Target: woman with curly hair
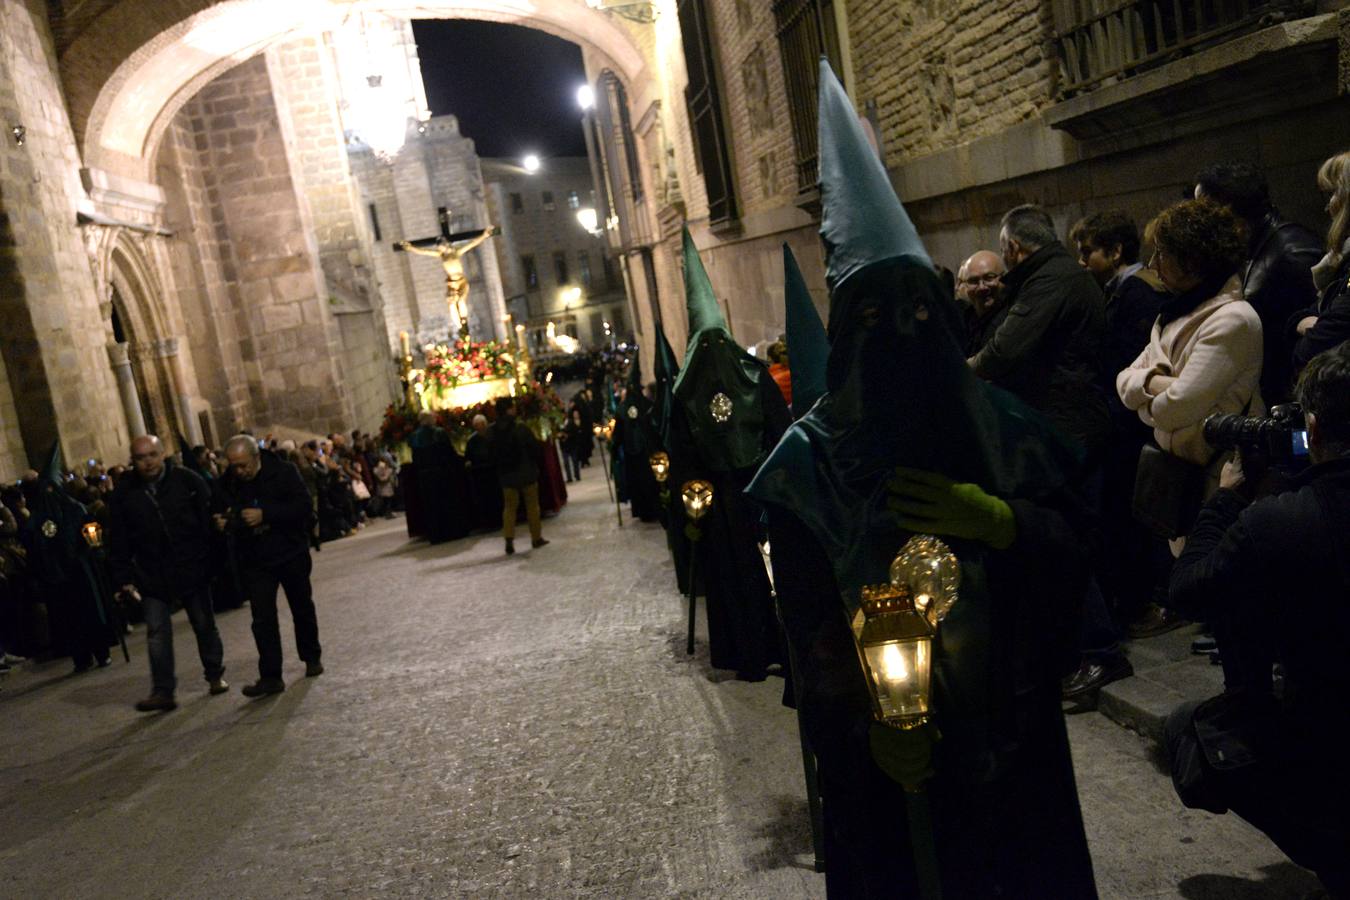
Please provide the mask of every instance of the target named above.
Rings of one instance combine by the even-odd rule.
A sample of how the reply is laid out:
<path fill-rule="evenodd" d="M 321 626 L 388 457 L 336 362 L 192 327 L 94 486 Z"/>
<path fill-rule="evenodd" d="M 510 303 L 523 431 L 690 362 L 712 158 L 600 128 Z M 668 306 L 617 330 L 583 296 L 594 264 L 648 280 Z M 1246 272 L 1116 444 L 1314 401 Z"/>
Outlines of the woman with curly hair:
<path fill-rule="evenodd" d="M 1313 357 L 1350 339 L 1350 152 L 1343 152 L 1326 160 L 1319 169 L 1317 177 L 1318 188 L 1329 195 L 1326 210 L 1331 219 L 1327 237 L 1327 254 L 1312 269 L 1313 280 L 1319 292 L 1317 305 L 1293 315 L 1287 327 L 1294 340 L 1293 373 L 1296 377 Z"/>
<path fill-rule="evenodd" d="M 1206 199 L 1181 201 L 1165 209 L 1149 225 L 1144 235 L 1154 248 L 1150 263 L 1170 293 L 1152 328 L 1149 343 L 1131 365 L 1116 376 L 1116 388 L 1123 403 L 1151 428 L 1159 449 L 1205 469 L 1205 497 L 1215 489 L 1225 457 L 1205 442 L 1202 425 L 1207 416 L 1218 413 L 1263 414 L 1264 408 L 1259 389 L 1263 352 L 1262 327 L 1256 311 L 1244 300 L 1238 269 L 1246 254 L 1245 229 L 1232 210 Z"/>

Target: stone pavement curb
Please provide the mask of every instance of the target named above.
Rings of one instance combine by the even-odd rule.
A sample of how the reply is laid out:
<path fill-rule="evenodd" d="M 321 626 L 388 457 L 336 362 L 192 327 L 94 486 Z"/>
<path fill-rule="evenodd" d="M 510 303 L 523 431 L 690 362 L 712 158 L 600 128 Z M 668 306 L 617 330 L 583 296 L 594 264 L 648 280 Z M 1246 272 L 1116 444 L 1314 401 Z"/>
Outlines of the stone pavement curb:
<path fill-rule="evenodd" d="M 1111 683 L 1101 689 L 1097 706 L 1099 712 L 1110 719 L 1156 742 L 1161 742 L 1163 723 L 1170 712 L 1183 702 L 1205 699 L 1222 691 L 1222 667 L 1210 663 L 1207 657 L 1192 655 L 1189 644 L 1201 633 L 1201 625 L 1189 625 L 1160 636 L 1129 642 L 1125 648 L 1135 672 L 1134 676 Z"/>

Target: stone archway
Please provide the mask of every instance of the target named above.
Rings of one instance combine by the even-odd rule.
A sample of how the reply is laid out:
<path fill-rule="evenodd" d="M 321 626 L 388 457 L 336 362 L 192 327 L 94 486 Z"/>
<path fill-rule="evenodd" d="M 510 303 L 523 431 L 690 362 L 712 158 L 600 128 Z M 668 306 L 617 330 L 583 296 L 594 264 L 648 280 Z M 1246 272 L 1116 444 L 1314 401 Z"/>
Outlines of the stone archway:
<path fill-rule="evenodd" d="M 163 291 L 154 269 L 136 239 L 120 228 L 110 239 L 105 264 L 95 268 L 106 284 L 108 301 L 103 305 L 109 357 L 130 435 L 150 433 L 159 435 L 167 447 L 197 440 L 198 430 L 192 412 L 177 340 L 168 327 Z"/>
<path fill-rule="evenodd" d="M 651 77 L 648 61 L 632 29 L 581 0 L 534 0 L 526 5 L 512 0 L 423 0 L 417 3 L 385 0 L 192 0 L 149 5 L 137 0 L 121 0 L 105 11 L 59 51 L 72 125 L 91 182 L 112 190 L 150 182 L 150 164 L 162 134 L 180 107 L 213 78 L 280 40 L 333 28 L 355 13 L 376 12 L 403 18 L 453 17 L 513 24 L 544 31 L 579 45 L 595 54 L 601 66 L 617 72 L 632 89 Z"/>

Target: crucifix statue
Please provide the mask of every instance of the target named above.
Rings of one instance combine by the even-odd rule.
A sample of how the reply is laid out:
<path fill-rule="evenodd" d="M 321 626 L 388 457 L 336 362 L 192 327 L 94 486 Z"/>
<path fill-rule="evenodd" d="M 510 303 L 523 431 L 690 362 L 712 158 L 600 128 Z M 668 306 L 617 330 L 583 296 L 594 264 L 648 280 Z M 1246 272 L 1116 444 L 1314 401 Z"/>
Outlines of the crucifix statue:
<path fill-rule="evenodd" d="M 450 217 L 448 211 L 442 208 L 439 212 L 440 235 L 430 238 L 395 242 L 392 249 L 439 259 L 445 271 L 447 303 L 459 321 L 459 332 L 462 338 L 469 339 L 468 300 L 470 285 L 464 271 L 462 256 L 500 232 L 496 226 L 454 233 L 450 232 Z"/>

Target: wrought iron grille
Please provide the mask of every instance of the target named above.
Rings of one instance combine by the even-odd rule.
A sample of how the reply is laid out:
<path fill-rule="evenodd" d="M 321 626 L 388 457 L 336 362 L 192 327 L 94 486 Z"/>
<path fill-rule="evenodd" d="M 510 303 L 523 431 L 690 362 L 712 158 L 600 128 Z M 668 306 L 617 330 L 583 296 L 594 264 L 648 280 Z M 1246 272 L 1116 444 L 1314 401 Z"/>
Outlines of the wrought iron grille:
<path fill-rule="evenodd" d="M 840 58 L 832 0 L 774 0 L 773 9 L 786 87 L 796 158 L 798 192 L 814 190 L 818 180 L 817 119 L 817 96 L 818 60 L 822 54 L 826 55 L 838 72 Z"/>
<path fill-rule="evenodd" d="M 1240 34 L 1277 21 L 1308 14 L 1313 4 L 1304 0 L 1074 0 L 1051 0 L 1055 30 L 1055 44 L 1062 75 L 1060 91 L 1064 97 L 1083 92 L 1152 68 L 1191 51 L 1232 39 Z"/>

